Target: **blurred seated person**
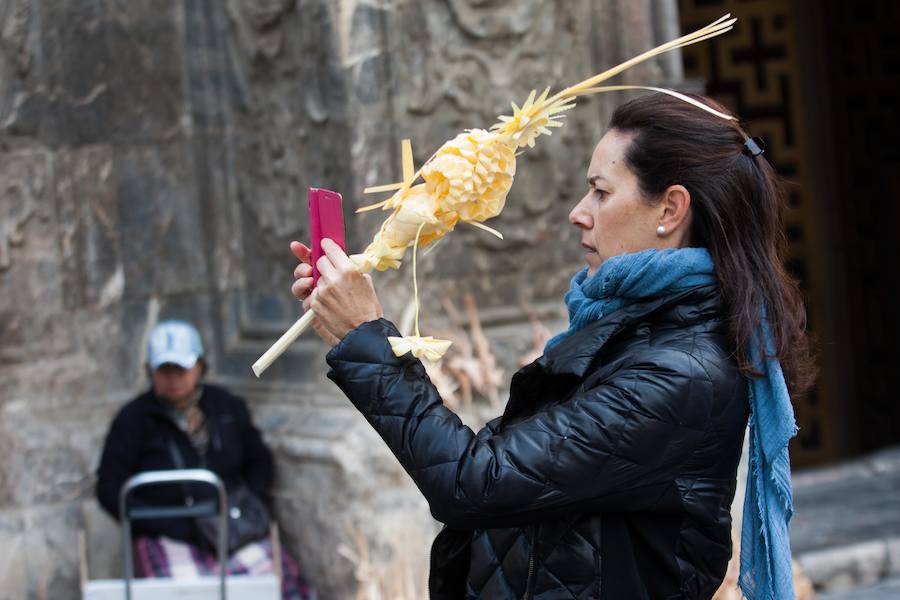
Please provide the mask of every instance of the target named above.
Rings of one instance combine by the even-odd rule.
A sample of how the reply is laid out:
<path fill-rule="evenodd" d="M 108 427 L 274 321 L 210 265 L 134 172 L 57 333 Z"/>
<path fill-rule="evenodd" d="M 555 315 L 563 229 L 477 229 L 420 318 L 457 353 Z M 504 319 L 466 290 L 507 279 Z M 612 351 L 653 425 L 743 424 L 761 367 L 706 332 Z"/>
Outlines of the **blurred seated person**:
<path fill-rule="evenodd" d="M 203 378 L 207 369 L 201 337 L 192 325 L 183 321 L 170 320 L 158 323 L 148 338 L 146 367 L 152 387 L 126 404 L 115 417 L 106 438 L 97 474 L 97 497 L 102 507 L 115 518 L 119 518 L 118 494 L 128 478 L 140 472 L 181 468 L 205 468 L 217 473 L 231 495 L 241 486 L 254 495 L 269 509 L 273 479 L 273 459 L 250 415 L 244 400 L 221 387 L 204 383 Z M 189 518 L 133 520 L 135 574 L 140 577 L 177 577 L 218 573 L 215 548 L 205 541 L 195 521 Z M 171 484 L 143 488 L 132 494 L 131 505 L 152 506 L 178 506 L 187 503 L 214 499 L 216 493 L 208 486 Z M 264 533 L 260 538 L 233 550 L 229 559 L 228 572 L 260 574 L 273 571 L 271 541 Z M 314 597 L 313 590 L 300 575 L 296 562 L 282 549 L 283 598 L 307 600 Z"/>

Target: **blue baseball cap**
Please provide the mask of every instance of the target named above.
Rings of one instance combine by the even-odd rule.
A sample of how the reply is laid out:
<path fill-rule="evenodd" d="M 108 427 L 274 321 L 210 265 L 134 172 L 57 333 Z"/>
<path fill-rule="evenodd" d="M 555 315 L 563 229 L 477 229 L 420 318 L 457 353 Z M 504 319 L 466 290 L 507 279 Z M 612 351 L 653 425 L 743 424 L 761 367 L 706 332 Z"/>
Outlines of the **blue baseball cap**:
<path fill-rule="evenodd" d="M 156 325 L 150 333 L 147 346 L 147 361 L 152 370 L 158 369 L 162 364 L 171 363 L 186 369 L 191 369 L 204 354 L 202 342 L 199 334 L 195 327 L 185 321 L 173 320 L 166 320 Z"/>

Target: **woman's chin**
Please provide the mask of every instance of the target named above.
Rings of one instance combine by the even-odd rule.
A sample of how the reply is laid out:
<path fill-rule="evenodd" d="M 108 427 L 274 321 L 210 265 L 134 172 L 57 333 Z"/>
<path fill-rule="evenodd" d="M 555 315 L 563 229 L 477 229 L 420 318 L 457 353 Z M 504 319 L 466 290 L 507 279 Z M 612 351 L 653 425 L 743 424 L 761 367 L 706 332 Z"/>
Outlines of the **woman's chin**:
<path fill-rule="evenodd" d="M 587 275 L 591 276 L 598 270 L 601 263 L 600 256 L 595 252 L 587 252 L 585 255 L 585 261 L 587 265 L 588 271 Z"/>

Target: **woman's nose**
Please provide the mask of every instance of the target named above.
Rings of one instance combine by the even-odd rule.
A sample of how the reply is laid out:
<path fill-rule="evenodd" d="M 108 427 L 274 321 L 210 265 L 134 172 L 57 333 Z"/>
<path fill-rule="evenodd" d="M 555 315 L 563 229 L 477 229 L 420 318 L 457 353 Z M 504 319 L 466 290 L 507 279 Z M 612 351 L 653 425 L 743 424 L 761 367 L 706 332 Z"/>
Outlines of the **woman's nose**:
<path fill-rule="evenodd" d="M 589 229 L 592 225 L 592 220 L 588 212 L 584 208 L 584 198 L 578 202 L 569 213 L 569 219 L 570 223 L 578 227 Z"/>

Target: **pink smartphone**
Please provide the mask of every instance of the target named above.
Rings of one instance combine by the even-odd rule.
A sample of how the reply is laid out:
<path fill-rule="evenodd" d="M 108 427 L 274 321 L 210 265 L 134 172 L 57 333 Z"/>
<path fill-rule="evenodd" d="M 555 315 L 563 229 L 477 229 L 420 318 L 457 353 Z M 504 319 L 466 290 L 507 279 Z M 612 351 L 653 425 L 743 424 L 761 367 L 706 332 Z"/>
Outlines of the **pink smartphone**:
<path fill-rule="evenodd" d="M 313 288 L 317 284 L 319 273 L 315 263 L 324 253 L 321 248 L 321 242 L 322 238 L 328 238 L 336 242 L 346 252 L 342 207 L 342 198 L 340 194 L 330 190 L 318 188 L 309 188 L 308 194 L 309 200 L 309 216 L 311 235 L 311 258 L 313 269 Z"/>

